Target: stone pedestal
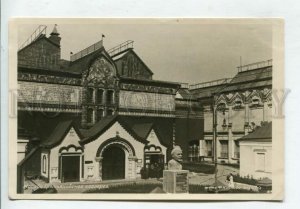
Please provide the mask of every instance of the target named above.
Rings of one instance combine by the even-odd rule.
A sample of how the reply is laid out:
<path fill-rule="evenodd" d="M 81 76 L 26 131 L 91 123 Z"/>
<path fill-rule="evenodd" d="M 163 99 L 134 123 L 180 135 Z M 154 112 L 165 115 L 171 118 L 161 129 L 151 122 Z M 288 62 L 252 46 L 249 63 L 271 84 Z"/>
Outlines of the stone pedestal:
<path fill-rule="evenodd" d="M 164 192 L 169 193 L 188 193 L 189 189 L 188 179 L 188 175 L 189 171 L 187 170 L 164 170 L 163 175 L 163 188 Z"/>

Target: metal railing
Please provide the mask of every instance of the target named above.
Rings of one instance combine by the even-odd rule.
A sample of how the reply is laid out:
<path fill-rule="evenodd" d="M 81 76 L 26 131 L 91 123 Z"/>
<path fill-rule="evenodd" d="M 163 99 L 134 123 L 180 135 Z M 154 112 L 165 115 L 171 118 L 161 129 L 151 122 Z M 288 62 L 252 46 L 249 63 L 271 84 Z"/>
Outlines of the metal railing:
<path fill-rule="evenodd" d="M 272 66 L 272 59 L 264 61 L 263 61 L 249 64 L 241 66 L 236 67 L 238 68 L 238 72 L 241 72 L 251 70 L 258 69 L 260 68 Z"/>
<path fill-rule="evenodd" d="M 19 50 L 23 49 L 24 48 L 34 41 L 42 34 L 46 35 L 46 31 L 47 27 L 46 25 L 39 25 L 38 27 L 31 35 L 19 48 Z"/>
<path fill-rule="evenodd" d="M 200 83 L 196 84 L 193 84 L 188 87 L 191 89 L 197 89 L 201 88 L 214 86 L 218 85 L 225 84 L 229 83 L 231 80 L 231 78 L 223 78 L 225 79 L 220 79 L 207 82 Z"/>
<path fill-rule="evenodd" d="M 73 62 L 83 57 L 84 57 L 89 54 L 101 48 L 102 46 L 103 48 L 103 42 L 101 39 L 100 41 L 80 51 L 70 56 L 71 63 L 72 62 Z"/>
<path fill-rule="evenodd" d="M 133 48 L 133 43 L 135 42 L 131 40 L 127 40 L 127 41 L 120 44 L 112 48 L 107 51 L 110 56 L 112 57 L 118 54 L 127 49 L 132 48 Z"/>

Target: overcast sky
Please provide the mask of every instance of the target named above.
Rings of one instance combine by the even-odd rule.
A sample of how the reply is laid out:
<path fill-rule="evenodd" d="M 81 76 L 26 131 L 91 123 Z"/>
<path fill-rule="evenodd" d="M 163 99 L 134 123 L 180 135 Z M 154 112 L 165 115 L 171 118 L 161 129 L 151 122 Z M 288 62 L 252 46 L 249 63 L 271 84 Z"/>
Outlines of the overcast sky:
<path fill-rule="evenodd" d="M 134 22 L 126 23 L 122 23 L 114 22 L 114 24 L 88 22 L 88 25 L 73 21 L 71 25 L 57 20 L 49 20 L 44 22 L 47 27 L 47 36 L 51 32 L 55 23 L 58 24 L 58 31 L 62 39 L 61 42 L 62 58 L 69 60 L 71 51 L 75 53 L 102 39 L 100 34 L 105 34 L 104 45 L 105 49 L 107 50 L 127 40 L 134 40 L 134 50 L 154 73 L 154 79 L 179 82 L 186 82 L 191 84 L 223 78 L 232 77 L 237 73 L 237 68 L 240 64 L 240 55 L 242 58 L 242 64 L 247 64 L 267 60 L 272 58 L 272 26 L 269 22 L 265 21 L 255 23 L 254 21 L 245 23 L 237 22 L 204 21 L 180 23 L 167 21 L 158 23 L 142 23 L 134 24 Z M 34 24 L 23 24 L 19 26 L 18 34 L 19 45 L 26 40 L 40 23 Z"/>

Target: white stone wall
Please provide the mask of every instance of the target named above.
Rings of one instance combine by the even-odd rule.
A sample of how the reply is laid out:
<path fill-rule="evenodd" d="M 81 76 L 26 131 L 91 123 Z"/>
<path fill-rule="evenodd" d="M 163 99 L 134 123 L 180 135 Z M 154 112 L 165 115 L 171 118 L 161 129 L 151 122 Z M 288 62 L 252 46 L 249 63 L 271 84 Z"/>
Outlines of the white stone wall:
<path fill-rule="evenodd" d="M 99 147 L 107 140 L 116 137 L 117 134 L 119 137 L 124 139 L 134 147 L 137 159 L 141 159 L 143 163 L 144 157 L 144 144 L 136 140 L 117 122 L 115 122 L 111 127 L 95 140 L 85 145 L 85 161 L 92 161 L 92 163 L 90 164 L 85 165 L 85 169 L 84 167 L 85 173 L 85 179 L 90 180 L 102 180 L 100 179 L 99 178 L 99 162 L 96 161 L 96 154 Z M 133 162 L 129 162 L 128 156 L 129 157 L 128 153 L 125 152 L 126 156 L 126 163 L 125 168 L 126 172 L 125 174 L 125 178 L 134 178 L 136 177 L 136 172 L 134 177 L 132 171 L 135 170 L 135 165 Z M 133 168 L 131 168 L 131 173 L 129 171 L 129 164 L 132 164 Z"/>
<path fill-rule="evenodd" d="M 59 153 L 59 150 L 64 147 L 66 148 L 71 145 L 73 145 L 76 147 L 81 147 L 81 145 L 79 143 L 80 138 L 79 137 L 74 129 L 75 128 L 71 128 L 62 142 L 57 146 L 50 150 L 50 170 L 49 181 L 52 182 L 60 181 L 58 176 L 59 172 L 59 156 L 64 154 L 67 153 L 73 153 L 78 156 L 83 156 L 81 150 L 77 150 L 77 151 L 72 147 L 71 147 L 67 150 L 65 150 L 61 153 Z M 82 164 L 81 160 L 82 158 L 80 157 L 80 181 L 84 180 L 81 177 L 81 166 Z"/>
<path fill-rule="evenodd" d="M 256 179 L 267 177 L 271 179 L 272 179 L 272 147 L 271 142 L 250 142 L 242 141 L 244 142 L 240 142 L 240 176 L 245 177 L 252 177 Z M 257 157 L 258 152 L 260 154 L 264 154 L 264 162 L 258 162 L 258 160 L 262 160 L 257 158 Z M 261 163 L 265 164 L 264 165 L 264 169 L 262 170 L 257 170 L 261 168 Z"/>

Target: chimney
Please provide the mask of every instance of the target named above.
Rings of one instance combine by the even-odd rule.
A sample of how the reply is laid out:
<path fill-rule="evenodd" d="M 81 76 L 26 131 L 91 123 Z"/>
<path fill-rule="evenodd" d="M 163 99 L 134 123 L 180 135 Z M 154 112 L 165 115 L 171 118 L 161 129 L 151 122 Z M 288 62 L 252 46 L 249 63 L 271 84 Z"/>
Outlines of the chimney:
<path fill-rule="evenodd" d="M 50 35 L 49 40 L 56 44 L 60 46 L 61 37 L 58 36 L 60 35 L 57 30 L 57 25 L 56 23 L 53 29 L 53 30 Z"/>

